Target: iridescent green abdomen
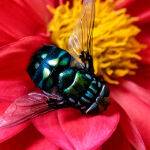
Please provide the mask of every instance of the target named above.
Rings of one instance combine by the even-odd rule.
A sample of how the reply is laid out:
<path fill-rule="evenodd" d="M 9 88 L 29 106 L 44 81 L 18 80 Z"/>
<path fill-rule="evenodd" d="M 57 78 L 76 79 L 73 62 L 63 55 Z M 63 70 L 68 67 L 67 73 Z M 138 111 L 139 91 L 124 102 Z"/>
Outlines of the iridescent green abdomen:
<path fill-rule="evenodd" d="M 62 49 L 58 48 L 53 45 L 49 45 L 51 46 L 45 46 L 40 49 L 33 57 L 31 62 L 28 68 L 28 71 L 31 78 L 38 87 L 47 92 L 49 92 L 54 85 L 57 85 L 57 75 L 63 70 L 69 67 L 71 58 L 70 54 L 65 51 Z"/>
<path fill-rule="evenodd" d="M 102 86 L 100 80 L 97 79 L 91 74 L 90 73 L 80 69 L 79 71 L 77 68 L 68 68 L 59 74 L 59 77 L 58 82 L 59 80 L 58 86 L 61 93 L 68 99 L 68 103 L 69 103 L 78 107 L 83 111 L 84 111 L 92 105 L 92 104 L 98 96 L 100 90 Z"/>
<path fill-rule="evenodd" d="M 84 74 L 86 73 L 81 70 L 78 70 L 74 68 L 71 68 L 67 69 L 59 74 L 59 87 L 63 93 L 65 95 L 69 97 L 75 98 L 76 99 L 81 97 L 85 92 L 88 88 L 92 80 L 92 78 L 90 78 L 89 79 L 88 74 Z"/>

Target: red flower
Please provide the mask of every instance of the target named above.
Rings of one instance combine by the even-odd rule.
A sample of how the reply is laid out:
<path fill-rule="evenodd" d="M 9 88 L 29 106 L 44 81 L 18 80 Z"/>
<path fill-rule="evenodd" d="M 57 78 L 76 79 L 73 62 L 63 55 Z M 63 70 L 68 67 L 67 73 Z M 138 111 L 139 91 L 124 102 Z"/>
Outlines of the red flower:
<path fill-rule="evenodd" d="M 134 148 L 139 150 L 150 149 L 150 121 L 150 117 L 148 115 L 150 112 L 150 104 L 149 102 L 150 98 L 149 74 L 150 72 L 149 67 L 150 63 L 149 56 L 150 40 L 149 36 L 150 10 L 149 8 L 150 4 L 148 0 L 144 0 L 141 2 L 137 0 L 125 0 L 116 7 L 127 7 L 130 14 L 134 16 L 138 16 L 140 19 L 137 25 L 143 30 L 139 36 L 139 40 L 140 40 L 148 45 L 147 49 L 141 52 L 142 60 L 139 65 L 140 66 L 135 77 L 128 77 L 117 86 L 111 86 L 111 96 L 114 100 L 107 111 L 101 115 L 93 116 L 94 117 L 81 115 L 79 111 L 70 108 L 58 110 L 36 118 L 31 121 L 12 128 L 0 129 L 0 148 L 5 150 L 10 149 L 20 150 L 18 149 L 39 150 L 56 149 L 71 150 L 75 149 L 80 150 L 113 149 L 126 149 L 126 150 Z M 41 45 L 50 43 L 49 36 L 46 32 L 48 22 L 51 17 L 45 6 L 49 4 L 55 7 L 59 4 L 51 0 L 31 0 L 33 1 L 25 0 L 24 1 L 18 0 L 3 0 L 0 4 L 0 71 L 1 69 L 0 76 L 0 113 L 2 113 L 14 99 L 35 89 L 34 85 L 27 75 L 26 70 L 29 60 L 33 54 Z M 137 11 L 133 11 L 135 7 Z"/>

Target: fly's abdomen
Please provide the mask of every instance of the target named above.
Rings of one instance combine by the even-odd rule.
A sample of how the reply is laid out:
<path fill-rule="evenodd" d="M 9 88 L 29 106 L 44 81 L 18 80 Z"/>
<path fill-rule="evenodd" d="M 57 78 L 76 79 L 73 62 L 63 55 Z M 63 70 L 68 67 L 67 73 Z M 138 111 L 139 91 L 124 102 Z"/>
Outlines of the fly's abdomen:
<path fill-rule="evenodd" d="M 59 74 L 59 85 L 58 85 L 61 92 L 65 95 L 67 95 L 67 97 L 71 97 L 75 99 L 79 99 L 85 92 L 88 88 L 91 82 L 91 78 L 90 80 L 87 76 L 86 78 L 86 74 L 79 70 L 77 70 L 74 68 L 70 68 L 68 69 L 67 69 Z"/>
<path fill-rule="evenodd" d="M 78 70 L 74 68 L 69 68 L 59 74 L 59 83 L 58 85 L 61 93 L 67 97 L 70 102 L 74 105 L 78 106 L 79 107 L 83 105 L 84 107 L 85 105 L 87 106 L 91 104 L 95 99 L 95 98 L 98 93 L 98 89 L 94 87 L 96 82 L 94 77 L 91 75 L 82 70 Z"/>
<path fill-rule="evenodd" d="M 49 92 L 52 87 L 56 84 L 57 84 L 58 74 L 65 69 L 69 67 L 71 58 L 70 54 L 65 51 L 65 50 L 58 48 L 53 45 L 48 45 L 50 46 L 43 46 L 32 58 L 31 62 L 28 67 L 28 72 L 32 80 L 34 81 L 35 85 L 45 91 Z"/>
<path fill-rule="evenodd" d="M 105 84 L 99 79 L 97 78 L 93 75 L 83 70 L 79 70 L 75 68 L 68 68 L 59 74 L 58 82 L 58 86 L 61 94 L 63 94 L 66 100 L 68 100 L 68 104 L 74 107 L 76 107 L 80 109 L 81 111 L 85 113 L 89 113 L 99 111 L 100 106 L 101 107 L 105 109 L 107 108 L 108 104 L 107 98 L 109 95 L 109 90 Z"/>

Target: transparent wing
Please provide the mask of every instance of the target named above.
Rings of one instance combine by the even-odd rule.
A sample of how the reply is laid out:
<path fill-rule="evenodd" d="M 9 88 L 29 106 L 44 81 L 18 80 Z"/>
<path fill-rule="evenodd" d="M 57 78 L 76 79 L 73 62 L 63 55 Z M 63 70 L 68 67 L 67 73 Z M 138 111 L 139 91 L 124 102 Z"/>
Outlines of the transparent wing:
<path fill-rule="evenodd" d="M 68 44 L 68 50 L 70 53 L 70 54 L 74 56 L 76 60 L 80 62 L 81 61 L 79 57 L 82 51 L 83 51 L 90 54 L 92 57 L 92 51 L 93 51 L 92 47 L 93 39 L 93 33 L 92 35 L 94 25 L 95 13 L 95 0 L 84 0 L 83 3 L 82 11 L 81 13 L 81 17 L 78 21 L 69 39 Z"/>
<path fill-rule="evenodd" d="M 29 93 L 29 94 L 19 98 L 14 101 L 7 109 L 1 117 L 0 115 L 0 127 L 9 127 L 17 125 L 21 123 L 39 115 L 47 112 L 52 110 L 56 110 L 52 107 L 49 106 L 53 106 L 53 102 L 54 104 L 56 100 L 59 101 L 60 99 L 60 102 L 62 98 L 54 94 L 48 95 L 46 95 L 42 93 L 32 92 L 34 93 Z M 48 105 L 48 100 L 51 99 L 52 99 L 50 103 Z"/>

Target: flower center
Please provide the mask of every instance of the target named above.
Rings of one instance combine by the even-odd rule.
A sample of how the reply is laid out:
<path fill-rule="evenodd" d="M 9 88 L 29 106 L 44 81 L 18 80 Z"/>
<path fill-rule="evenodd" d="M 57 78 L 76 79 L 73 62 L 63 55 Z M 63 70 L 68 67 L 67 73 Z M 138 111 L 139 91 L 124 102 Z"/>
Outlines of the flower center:
<path fill-rule="evenodd" d="M 96 7 L 95 18 L 95 24 L 93 34 L 93 51 L 94 69 L 96 75 L 102 75 L 105 80 L 109 83 L 114 84 L 118 84 L 118 79 L 128 74 L 131 75 L 135 74 L 135 69 L 137 69 L 136 61 L 142 59 L 138 54 L 139 51 L 145 47 L 145 46 L 141 44 L 137 41 L 135 37 L 140 31 L 140 29 L 132 24 L 138 20 L 138 18 L 132 17 L 126 14 L 126 9 L 115 10 L 115 3 L 111 0 L 106 0 L 104 1 L 100 0 L 96 0 L 95 9 Z M 53 18 L 50 22 L 48 26 L 48 30 L 51 34 L 51 38 L 52 42 L 62 48 L 67 50 L 68 44 L 68 39 L 73 29 L 80 14 L 82 6 L 82 1 L 73 0 L 73 6 L 69 8 L 69 1 L 65 4 L 60 5 L 56 8 L 52 8 L 51 6 L 48 6 L 50 13 L 53 13 Z"/>

